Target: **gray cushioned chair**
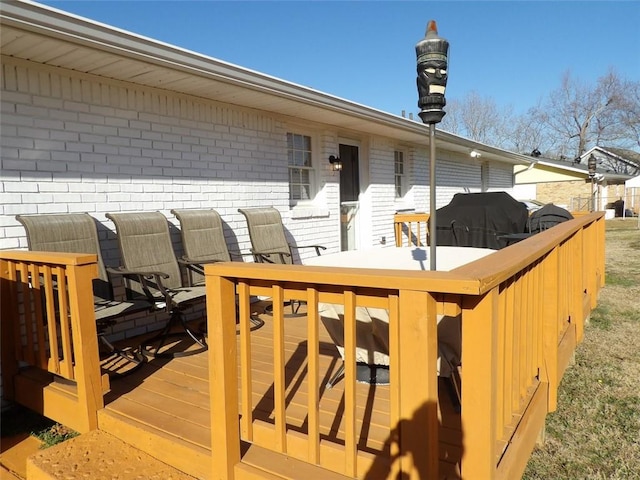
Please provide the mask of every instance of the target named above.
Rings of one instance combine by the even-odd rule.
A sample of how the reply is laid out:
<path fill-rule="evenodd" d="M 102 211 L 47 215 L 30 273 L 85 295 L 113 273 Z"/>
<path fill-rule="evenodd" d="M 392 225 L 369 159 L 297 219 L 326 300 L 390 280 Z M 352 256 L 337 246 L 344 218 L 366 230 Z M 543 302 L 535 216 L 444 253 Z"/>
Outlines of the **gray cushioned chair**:
<path fill-rule="evenodd" d="M 251 251 L 256 262 L 263 263 L 293 264 L 292 248 L 298 249 L 307 248 L 314 248 L 317 255 L 321 255 L 321 251 L 327 248 L 319 245 L 299 246 L 290 245 L 287 241 L 280 212 L 275 207 L 266 207 L 263 208 L 238 209 L 239 212 L 245 216 L 248 228 L 251 244 Z"/>
<path fill-rule="evenodd" d="M 98 335 L 103 351 L 103 367 L 112 376 L 122 375 L 124 371 L 129 374 L 144 363 L 144 356 L 135 349 L 118 349 L 105 336 L 105 330 L 114 325 L 126 315 L 146 310 L 151 311 L 154 305 L 147 300 L 119 301 L 115 300 L 111 280 L 101 254 L 95 219 L 87 214 L 52 214 L 50 215 L 17 215 L 16 219 L 25 227 L 29 250 L 74 253 L 87 253 L 97 255 L 98 267 L 98 278 L 94 279 L 94 303 Z M 126 360 L 123 365 L 118 358 Z M 104 355 L 105 348 L 108 355 Z M 134 366 L 126 365 L 130 362 Z"/>
<path fill-rule="evenodd" d="M 204 285 L 203 264 L 218 262 L 227 262 L 236 259 L 242 259 L 243 254 L 229 251 L 224 234 L 222 221 L 218 212 L 212 209 L 179 210 L 175 209 L 170 211 L 180 221 L 182 243 L 185 255 L 181 258 L 187 265 L 190 285 Z M 252 325 L 251 329 L 255 330 L 264 324 L 262 320 L 252 316 L 250 320 Z"/>
<path fill-rule="evenodd" d="M 290 245 L 287 241 L 280 211 L 273 207 L 259 207 L 261 208 L 237 209 L 244 216 L 247 223 L 251 245 L 251 249 L 255 262 L 260 263 L 287 264 L 293 264 L 293 258 L 292 249 L 314 248 L 317 255 L 327 248 L 319 245 L 299 246 Z M 293 314 L 297 314 L 301 303 L 297 301 L 287 302 L 291 306 Z M 265 309 L 265 313 L 271 313 L 272 305 Z"/>
<path fill-rule="evenodd" d="M 118 271 L 127 274 L 127 287 L 131 296 L 141 296 L 163 302 L 170 317 L 163 329 L 156 335 L 141 344 L 143 354 L 157 357 L 175 357 L 191 355 L 205 351 L 207 347 L 203 333 L 193 331 L 186 322 L 183 310 L 195 304 L 205 301 L 205 286 L 190 286 L 183 284 L 181 270 L 172 245 L 167 219 L 159 212 L 137 212 L 133 213 L 109 213 L 105 215 L 115 224 L 122 263 Z M 197 344 L 197 348 L 180 350 L 170 338 L 184 337 Z M 174 327 L 180 327 L 179 331 L 174 331 Z"/>
<path fill-rule="evenodd" d="M 207 263 L 232 261 L 232 256 L 228 249 L 224 235 L 222 222 L 219 213 L 213 209 L 191 210 L 179 210 L 175 209 L 170 212 L 175 215 L 180 224 L 182 243 L 184 250 L 183 260 L 188 263 L 188 278 L 191 285 L 204 285 L 204 278 L 202 265 Z"/>

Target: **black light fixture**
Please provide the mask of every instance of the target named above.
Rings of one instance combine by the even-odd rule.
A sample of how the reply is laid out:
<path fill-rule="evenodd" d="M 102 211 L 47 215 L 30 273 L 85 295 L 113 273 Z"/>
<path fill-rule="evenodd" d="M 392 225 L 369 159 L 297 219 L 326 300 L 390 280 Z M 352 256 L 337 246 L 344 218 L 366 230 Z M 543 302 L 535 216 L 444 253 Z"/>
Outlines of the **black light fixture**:
<path fill-rule="evenodd" d="M 429 124 L 430 163 L 429 167 L 430 181 L 429 237 L 430 251 L 430 270 L 436 271 L 436 173 L 435 124 L 440 122 L 446 113 L 443 109 L 446 104 L 445 93 L 448 76 L 448 53 L 449 45 L 448 41 L 438 36 L 437 27 L 435 20 L 429 20 L 424 38 L 416 44 L 415 48 L 417 60 L 417 86 L 419 99 L 417 104 L 420 108 L 419 116 L 425 124 Z"/>
<path fill-rule="evenodd" d="M 328 158 L 330 165 L 331 163 L 331 169 L 334 171 L 341 171 L 342 169 L 342 163 L 340 158 L 333 155 L 332 155 Z"/>

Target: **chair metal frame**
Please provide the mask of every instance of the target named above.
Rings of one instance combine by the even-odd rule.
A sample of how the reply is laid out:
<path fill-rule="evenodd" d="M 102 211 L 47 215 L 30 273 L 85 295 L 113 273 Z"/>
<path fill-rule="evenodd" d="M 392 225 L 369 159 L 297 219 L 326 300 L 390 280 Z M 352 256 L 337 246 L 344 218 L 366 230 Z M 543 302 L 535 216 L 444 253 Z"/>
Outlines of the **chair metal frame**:
<path fill-rule="evenodd" d="M 122 264 L 115 270 L 125 276 L 130 296 L 140 295 L 162 304 L 169 315 L 169 319 L 159 333 L 142 342 L 140 348 L 143 354 L 151 357 L 172 358 L 192 355 L 206 351 L 208 347 L 206 343 L 204 332 L 196 332 L 188 324 L 182 310 L 205 300 L 205 287 L 184 285 L 180 264 L 187 266 L 200 262 L 192 262 L 182 259 L 178 260 L 175 254 L 166 217 L 161 212 L 133 212 L 131 213 L 107 213 L 106 217 L 114 223 L 116 229 Z M 186 337 L 198 346 L 194 350 L 174 351 L 171 346 L 162 351 L 171 338 Z M 176 326 L 179 330 L 173 331 Z"/>

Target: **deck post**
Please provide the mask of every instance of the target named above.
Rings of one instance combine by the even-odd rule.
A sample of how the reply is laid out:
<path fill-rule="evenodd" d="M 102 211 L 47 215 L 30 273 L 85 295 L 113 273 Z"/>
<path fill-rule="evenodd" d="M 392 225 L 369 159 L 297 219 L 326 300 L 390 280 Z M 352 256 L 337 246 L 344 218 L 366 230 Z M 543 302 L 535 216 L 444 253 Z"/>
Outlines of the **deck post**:
<path fill-rule="evenodd" d="M 399 347 L 398 351 L 399 365 L 399 420 L 397 426 L 391 425 L 398 431 L 401 472 L 408 478 L 415 480 L 426 478 L 438 478 L 439 450 L 438 430 L 439 428 L 437 407 L 438 397 L 437 364 L 437 303 L 435 298 L 427 292 L 401 290 L 399 297 Z"/>
<path fill-rule="evenodd" d="M 600 249 L 598 243 L 599 238 L 596 222 L 593 222 L 585 226 L 584 230 L 583 259 L 586 270 L 586 285 L 590 300 L 590 309 L 593 310 L 597 305 L 597 297 L 601 281 L 600 277 L 605 275 L 601 271 L 599 253 Z"/>
<path fill-rule="evenodd" d="M 213 274 L 215 265 L 205 265 L 206 283 L 206 303 L 208 338 L 209 343 L 208 358 L 211 429 L 211 448 L 212 452 L 211 479 L 222 480 L 233 480 L 235 466 L 240 462 L 240 448 L 238 388 L 235 285 L 233 281 Z"/>
<path fill-rule="evenodd" d="M 497 397 L 497 341 L 499 302 L 498 288 L 494 288 L 481 297 L 466 297 L 463 302 L 462 327 L 462 408 L 461 413 L 462 435 L 462 448 L 461 475 L 466 480 L 480 479 L 489 480 L 495 478 L 496 469 L 497 411 L 496 401 Z"/>
<path fill-rule="evenodd" d="M 96 322 L 95 316 L 93 290 L 93 279 L 98 276 L 97 261 L 94 254 L 92 263 L 83 265 L 71 265 L 67 267 L 69 299 L 69 307 L 71 315 L 71 326 L 73 334 L 73 348 L 75 356 L 75 379 L 77 383 L 78 407 L 82 417 L 81 422 L 84 432 L 98 428 L 97 411 L 104 407 Z"/>

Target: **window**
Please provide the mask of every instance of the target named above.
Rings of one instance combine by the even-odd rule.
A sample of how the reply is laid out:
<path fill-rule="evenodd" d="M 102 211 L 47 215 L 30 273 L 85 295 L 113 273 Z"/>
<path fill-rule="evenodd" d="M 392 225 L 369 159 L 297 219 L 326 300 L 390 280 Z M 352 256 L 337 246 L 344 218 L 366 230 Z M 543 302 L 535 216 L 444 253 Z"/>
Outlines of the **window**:
<path fill-rule="evenodd" d="M 395 151 L 394 154 L 395 176 L 395 198 L 402 198 L 404 194 L 404 152 L 400 151 Z"/>
<path fill-rule="evenodd" d="M 289 177 L 289 191 L 291 200 L 307 200 L 311 198 L 312 194 L 311 188 L 312 172 L 312 152 L 311 137 L 306 135 L 287 133 L 287 142 Z"/>

